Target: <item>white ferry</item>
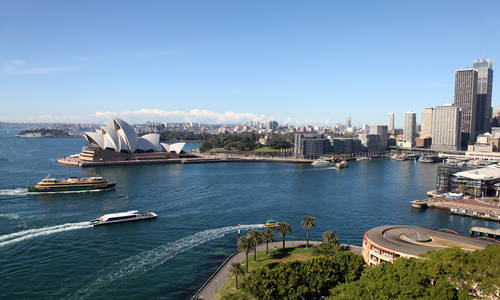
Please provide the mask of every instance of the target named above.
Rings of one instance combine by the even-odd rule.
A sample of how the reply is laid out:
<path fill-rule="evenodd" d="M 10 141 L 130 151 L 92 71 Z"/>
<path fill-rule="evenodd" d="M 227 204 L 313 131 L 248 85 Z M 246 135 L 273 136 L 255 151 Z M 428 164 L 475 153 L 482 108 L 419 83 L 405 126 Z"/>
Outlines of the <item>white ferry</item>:
<path fill-rule="evenodd" d="M 329 166 L 331 164 L 331 160 L 322 158 L 315 160 L 310 164 L 313 166 Z"/>
<path fill-rule="evenodd" d="M 157 218 L 157 214 L 153 212 L 142 212 L 135 210 L 130 210 L 132 211 L 104 215 L 96 219 L 90 221 L 93 226 L 98 226 L 112 224 L 117 223 L 137 221 L 148 219 L 152 219 Z"/>

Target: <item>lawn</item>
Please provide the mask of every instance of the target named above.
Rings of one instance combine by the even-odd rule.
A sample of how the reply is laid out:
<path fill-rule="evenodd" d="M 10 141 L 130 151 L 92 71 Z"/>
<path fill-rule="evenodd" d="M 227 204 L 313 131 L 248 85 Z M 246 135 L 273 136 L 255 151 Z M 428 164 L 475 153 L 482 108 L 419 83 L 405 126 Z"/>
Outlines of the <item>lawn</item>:
<path fill-rule="evenodd" d="M 312 258 L 312 247 L 308 248 L 298 247 L 299 248 L 290 247 L 286 247 L 288 248 L 269 249 L 269 254 L 265 255 L 265 251 L 258 252 L 255 263 L 253 260 L 253 252 L 249 253 L 249 272 L 256 268 L 260 267 L 267 266 L 271 268 L 276 265 L 282 262 L 293 260 L 304 260 Z M 221 296 L 235 290 L 235 280 L 233 275 L 224 285 L 217 295 L 217 299 L 221 299 Z M 242 261 L 243 269 L 245 266 L 245 261 Z M 239 283 L 243 279 L 239 276 Z M 252 299 L 251 297 L 248 298 Z"/>

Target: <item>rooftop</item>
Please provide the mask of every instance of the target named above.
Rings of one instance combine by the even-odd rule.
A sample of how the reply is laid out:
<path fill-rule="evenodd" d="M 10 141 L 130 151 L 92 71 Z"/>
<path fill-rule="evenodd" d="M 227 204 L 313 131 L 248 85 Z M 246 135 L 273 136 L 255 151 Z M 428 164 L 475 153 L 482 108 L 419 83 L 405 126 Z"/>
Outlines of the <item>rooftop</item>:
<path fill-rule="evenodd" d="M 499 179 L 500 177 L 500 166 L 496 165 L 489 165 L 489 166 L 482 168 L 464 171 L 453 174 L 453 176 L 479 180 L 488 180 Z"/>

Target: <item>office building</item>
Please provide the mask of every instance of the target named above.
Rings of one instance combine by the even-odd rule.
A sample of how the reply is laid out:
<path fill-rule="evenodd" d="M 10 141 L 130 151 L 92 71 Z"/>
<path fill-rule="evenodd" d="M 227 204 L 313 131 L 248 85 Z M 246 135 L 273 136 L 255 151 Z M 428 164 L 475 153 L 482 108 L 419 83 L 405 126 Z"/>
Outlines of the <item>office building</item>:
<path fill-rule="evenodd" d="M 384 150 L 386 149 L 381 149 L 381 146 L 380 135 L 372 134 L 360 134 L 359 137 L 359 141 L 360 139 L 362 146 L 363 144 L 363 151 L 368 153 L 371 154 L 378 154 L 386 151 Z"/>
<path fill-rule="evenodd" d="M 394 112 L 392 112 L 388 114 L 388 131 L 391 132 L 394 130 Z"/>
<path fill-rule="evenodd" d="M 403 138 L 412 145 L 414 145 L 414 141 L 416 136 L 416 115 L 413 111 L 408 111 L 404 116 L 404 127 Z"/>
<path fill-rule="evenodd" d="M 351 116 L 349 114 L 346 118 L 346 131 L 348 128 L 352 128 Z"/>
<path fill-rule="evenodd" d="M 381 152 L 383 152 L 387 149 L 388 145 L 387 141 L 388 139 L 388 126 L 384 125 L 371 125 L 369 129 L 369 133 L 371 134 L 375 134 L 380 136 L 380 146 L 379 148 Z"/>
<path fill-rule="evenodd" d="M 354 154 L 362 152 L 363 148 L 360 140 L 355 138 L 330 138 L 331 150 L 330 152 L 336 154 Z"/>
<path fill-rule="evenodd" d="M 477 107 L 477 80 L 478 72 L 473 69 L 465 69 L 461 70 L 457 70 L 455 74 L 455 85 L 454 106 L 461 107 L 461 142 L 462 148 L 464 148 L 475 141 L 477 134 L 476 129 Z"/>
<path fill-rule="evenodd" d="M 328 140 L 321 135 L 309 134 L 296 134 L 294 141 L 294 154 L 296 158 L 313 159 L 319 158 L 322 155 L 329 152 L 330 148 L 330 144 Z"/>
<path fill-rule="evenodd" d="M 478 134 L 489 132 L 491 128 L 492 110 L 491 106 L 492 96 L 493 71 L 492 68 L 492 59 L 482 59 L 474 60 L 473 68 L 477 71 L 477 107 L 476 130 Z"/>
<path fill-rule="evenodd" d="M 432 114 L 432 149 L 440 151 L 455 150 L 460 150 L 461 140 L 461 112 L 459 107 L 448 105 L 434 107 Z"/>
<path fill-rule="evenodd" d="M 267 127 L 268 129 L 273 131 L 277 129 L 278 127 L 278 122 L 276 121 L 271 120 L 269 121 L 268 122 Z"/>
<path fill-rule="evenodd" d="M 432 136 L 432 118 L 433 108 L 425 108 L 422 112 L 422 117 L 421 132 L 420 137 L 423 138 L 427 138 Z"/>
<path fill-rule="evenodd" d="M 500 110 L 493 110 L 492 117 L 491 127 L 500 127 Z"/>

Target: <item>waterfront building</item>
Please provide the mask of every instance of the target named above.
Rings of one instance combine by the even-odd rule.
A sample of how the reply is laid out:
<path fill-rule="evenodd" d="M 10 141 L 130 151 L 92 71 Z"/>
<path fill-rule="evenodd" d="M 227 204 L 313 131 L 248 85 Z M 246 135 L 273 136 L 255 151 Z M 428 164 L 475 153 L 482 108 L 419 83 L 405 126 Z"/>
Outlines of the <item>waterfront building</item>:
<path fill-rule="evenodd" d="M 372 134 L 364 134 L 364 133 L 359 135 L 359 141 L 360 139 L 362 146 L 363 144 L 363 151 L 368 153 L 371 154 L 379 154 L 386 151 L 384 150 L 386 149 L 382 150 L 380 146 L 381 144 L 381 139 L 380 135 Z"/>
<path fill-rule="evenodd" d="M 461 144 L 461 111 L 459 107 L 448 105 L 434 107 L 432 114 L 432 143 L 431 148 L 438 151 L 460 150 Z"/>
<path fill-rule="evenodd" d="M 373 134 L 381 136 L 380 137 L 380 143 L 379 148 L 381 152 L 385 152 L 388 146 L 387 139 L 388 141 L 388 126 L 384 125 L 371 125 L 369 128 L 369 134 Z"/>
<path fill-rule="evenodd" d="M 362 152 L 363 148 L 363 147 L 360 140 L 356 138 L 331 138 L 329 139 L 331 146 L 331 151 L 329 152 L 336 154 L 356 154 Z"/>
<path fill-rule="evenodd" d="M 492 114 L 492 118 L 491 127 L 500 127 L 500 110 L 493 110 Z"/>
<path fill-rule="evenodd" d="M 404 128 L 403 137 L 406 141 L 410 142 L 412 146 L 414 145 L 414 141 L 416 136 L 416 115 L 413 111 L 409 111 L 405 113 L 404 118 Z"/>
<path fill-rule="evenodd" d="M 496 196 L 497 191 L 495 185 L 500 182 L 500 166 L 496 165 L 489 165 L 489 166 L 477 169 L 461 171 L 453 174 L 449 187 L 449 191 L 465 191 L 472 192 L 476 197 L 489 196 Z"/>
<path fill-rule="evenodd" d="M 388 131 L 391 132 L 394 130 L 394 112 L 392 112 L 388 114 Z"/>
<path fill-rule="evenodd" d="M 330 144 L 328 140 L 321 135 L 311 134 L 295 134 L 294 143 L 294 154 L 295 158 L 314 159 L 318 158 L 322 155 L 329 152 L 330 148 Z"/>
<path fill-rule="evenodd" d="M 473 67 L 477 72 L 477 107 L 476 130 L 479 134 L 489 132 L 491 128 L 492 112 L 491 104 L 492 98 L 492 87 L 493 79 L 492 60 L 483 58 L 474 61 Z"/>
<path fill-rule="evenodd" d="M 421 227 L 404 225 L 387 225 L 373 228 L 366 232 L 363 237 L 362 255 L 367 265 L 377 265 L 386 262 L 392 262 L 398 258 L 402 257 L 413 258 L 419 258 L 420 255 L 432 250 L 439 250 L 445 248 L 458 247 L 464 250 L 469 251 L 480 250 L 485 248 L 493 242 L 456 234 L 449 232 Z"/>
<path fill-rule="evenodd" d="M 468 144 L 474 142 L 477 134 L 476 126 L 477 112 L 477 80 L 478 72 L 473 69 L 464 69 L 460 70 L 457 70 L 455 74 L 455 83 L 454 106 L 461 107 L 461 144 L 463 149 Z"/>
<path fill-rule="evenodd" d="M 432 122 L 433 116 L 432 118 L 433 112 L 433 108 L 425 108 L 422 112 L 422 117 L 421 132 L 420 137 L 423 138 L 427 138 L 432 137 Z"/>
<path fill-rule="evenodd" d="M 432 139 L 430 137 L 426 137 L 424 138 L 415 138 L 415 147 L 418 148 L 430 148 Z"/>

